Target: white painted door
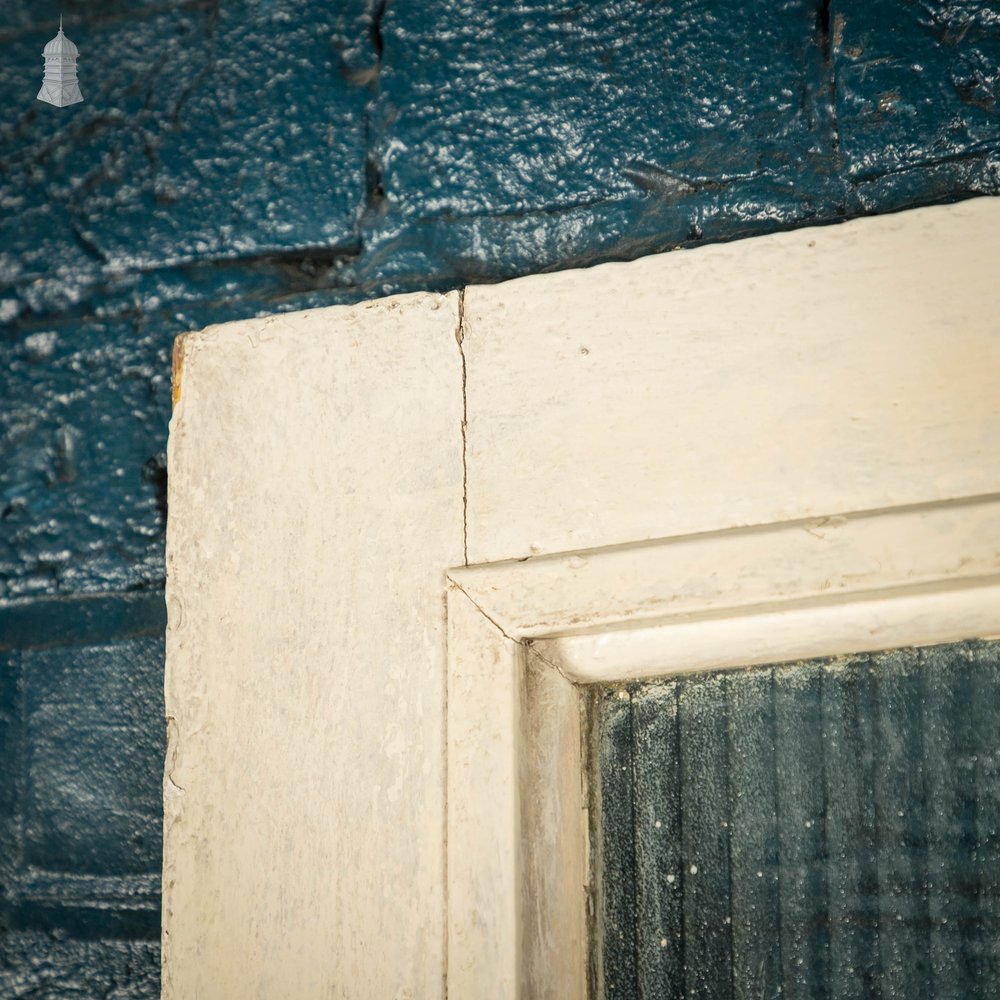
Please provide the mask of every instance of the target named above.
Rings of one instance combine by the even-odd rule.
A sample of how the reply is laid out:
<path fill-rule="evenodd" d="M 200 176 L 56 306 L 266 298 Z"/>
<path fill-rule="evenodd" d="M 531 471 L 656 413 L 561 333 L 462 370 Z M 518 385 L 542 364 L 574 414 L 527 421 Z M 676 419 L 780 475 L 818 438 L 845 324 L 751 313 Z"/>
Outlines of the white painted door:
<path fill-rule="evenodd" d="M 167 707 L 170 737 L 165 780 L 164 997 L 184 998 L 580 997 L 585 989 L 587 836 L 578 685 L 601 678 L 955 638 L 999 633 L 1000 291 L 994 278 L 1000 201 L 982 200 L 481 287 L 245 321 L 190 334 L 178 343 L 169 471 Z"/>

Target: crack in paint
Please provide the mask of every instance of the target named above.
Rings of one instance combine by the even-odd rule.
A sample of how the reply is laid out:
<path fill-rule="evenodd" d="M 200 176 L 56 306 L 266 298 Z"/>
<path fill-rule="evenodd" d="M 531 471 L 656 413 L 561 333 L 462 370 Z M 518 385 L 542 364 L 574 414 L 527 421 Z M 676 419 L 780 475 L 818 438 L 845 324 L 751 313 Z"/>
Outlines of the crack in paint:
<path fill-rule="evenodd" d="M 175 766 L 178 747 L 180 740 L 179 728 L 175 716 L 168 714 L 165 717 L 167 732 L 167 740 L 166 759 L 164 773 L 167 781 L 176 789 L 181 792 L 186 792 L 186 788 L 178 784 L 173 777 L 173 771 Z"/>
<path fill-rule="evenodd" d="M 511 635 L 492 617 L 485 610 L 460 583 L 449 577 L 449 583 L 464 594 L 479 612 L 508 640 L 519 645 L 525 645 L 524 641 L 518 639 Z"/>

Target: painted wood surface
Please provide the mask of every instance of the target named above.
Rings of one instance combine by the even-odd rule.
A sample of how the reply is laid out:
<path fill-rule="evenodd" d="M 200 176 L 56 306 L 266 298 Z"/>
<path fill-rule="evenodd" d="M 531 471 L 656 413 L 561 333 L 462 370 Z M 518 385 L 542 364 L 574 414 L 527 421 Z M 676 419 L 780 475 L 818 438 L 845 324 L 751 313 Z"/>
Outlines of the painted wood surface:
<path fill-rule="evenodd" d="M 448 987 L 450 995 L 506 1000 L 529 997 L 545 1000 L 575 1000 L 586 996 L 588 987 L 588 894 L 589 886 L 588 799 L 582 768 L 584 748 L 579 688 L 508 636 L 456 585 L 448 590 Z"/>
<path fill-rule="evenodd" d="M 1000 575 L 1000 495 L 988 495 L 946 503 L 846 513 L 830 512 L 825 517 L 663 539 L 591 550 L 452 569 L 450 576 L 513 636 L 532 638 L 570 634 L 587 629 L 668 621 L 686 622 L 713 617 L 734 617 L 803 602 L 835 603 L 847 595 L 878 594 L 889 588 L 911 589 L 969 586 Z"/>
<path fill-rule="evenodd" d="M 443 570 L 462 559 L 461 360 L 456 340 L 458 296 L 415 296 L 208 328 L 182 341 L 179 399 L 172 422 L 166 701 L 170 737 L 165 781 L 164 996 L 173 1000 L 330 997 L 431 998 L 443 992 L 445 936 L 444 863 L 445 684 Z"/>
<path fill-rule="evenodd" d="M 517 776 L 521 862 L 520 997 L 542 1000 L 577 1000 L 587 996 L 589 947 L 588 898 L 590 891 L 587 783 L 584 768 L 583 715 L 579 688 L 529 650 L 524 664 L 524 689 Z"/>
<path fill-rule="evenodd" d="M 480 996 L 487 1000 L 513 1000 L 519 988 L 521 854 L 517 771 L 523 690 L 523 648 L 500 631 L 461 590 L 452 587 L 448 592 L 448 916 L 448 986 L 451 996 Z"/>
<path fill-rule="evenodd" d="M 709 247 L 468 289 L 464 300 L 468 415 L 468 562 L 479 563 L 713 530 L 1000 491 L 1000 392 L 1000 292 L 995 263 L 1000 244 L 1000 199 L 988 199 Z"/>
<path fill-rule="evenodd" d="M 995 283 L 986 264 L 1000 205 L 983 201 L 481 289 L 459 295 L 410 297 L 231 324 L 183 339 L 170 451 L 164 996 L 170 998 L 429 998 L 451 996 L 507 995 L 525 988 L 529 911 L 519 899 L 532 854 L 522 837 L 542 837 L 555 810 L 527 798 L 522 755 L 539 733 L 571 733 L 524 710 L 518 623 L 559 620 L 557 640 L 536 641 L 531 654 L 549 664 L 588 663 L 599 680 L 605 661 L 664 663 L 659 626 L 608 630 L 614 614 L 563 583 L 586 578 L 591 551 L 555 557 L 507 587 L 510 565 L 461 594 L 463 610 L 445 633 L 448 578 L 462 588 L 465 563 L 601 546 L 600 558 L 627 556 L 621 579 L 662 609 L 676 592 L 672 575 L 653 576 L 634 544 L 683 533 L 986 495 L 1000 491 L 1000 411 L 993 385 L 1000 355 Z M 996 621 L 1000 585 L 990 582 L 988 516 L 969 538 L 971 586 L 899 595 L 909 565 L 896 535 L 882 583 L 892 594 L 889 623 L 899 631 L 925 620 L 981 630 Z M 734 586 L 757 602 L 759 579 L 746 552 L 744 571 L 708 583 L 719 614 L 677 626 L 685 656 L 732 656 L 749 635 L 775 658 L 792 654 L 814 623 L 800 604 L 776 633 L 765 609 L 749 633 L 729 602 Z M 865 566 L 834 523 L 811 523 L 847 574 Z M 773 576 L 789 598 L 814 593 L 823 564 L 804 559 L 800 575 Z M 836 639 L 852 648 L 871 639 L 870 620 L 847 613 L 836 621 Z M 569 794 L 582 763 L 555 752 L 549 772 Z M 503 594 L 535 595 L 510 618 L 494 615 Z M 553 896 L 549 912 L 571 914 L 573 900 Z M 941 564 L 931 574 L 937 582 L 964 570 Z M 795 568 L 794 545 L 772 567 Z M 446 846 L 446 822 L 468 838 Z M 706 649 L 704 625 L 722 623 Z M 551 941 L 534 955 L 560 953 Z"/>
<path fill-rule="evenodd" d="M 1000 634 L 1000 585 L 991 569 L 997 551 L 988 513 L 992 499 L 929 508 L 903 508 L 874 515 L 882 527 L 869 537 L 871 515 L 844 519 L 833 533 L 802 531 L 802 523 L 554 557 L 452 569 L 450 600 L 460 602 L 447 653 L 456 682 L 449 685 L 449 759 L 460 765 L 449 773 L 449 812 L 463 821 L 449 824 L 449 918 L 469 942 L 481 934 L 492 942 L 496 916 L 512 913 L 511 887 L 519 887 L 523 936 L 533 913 L 572 914 L 579 901 L 579 877 L 556 877 L 573 866 L 565 845 L 554 833 L 560 823 L 571 827 L 571 788 L 586 781 L 585 756 L 566 752 L 572 689 L 584 705 L 594 686 L 656 676 L 657 685 L 684 697 L 684 725 L 655 698 L 633 715 L 620 687 L 597 697 L 607 724 L 595 738 L 600 749 L 669 743 L 668 721 L 694 748 L 687 766 L 647 768 L 636 786 L 602 782 L 596 802 L 601 819 L 591 837 L 604 848 L 599 861 L 606 934 L 633 935 L 620 918 L 635 911 L 643 921 L 634 946 L 597 956 L 596 982 L 617 982 L 623 996 L 646 974 L 675 981 L 685 962 L 665 945 L 688 918 L 714 928 L 692 944 L 699 973 L 689 985 L 693 993 L 710 997 L 734 976 L 781 978 L 771 952 L 763 970 L 757 969 L 771 925 L 751 923 L 754 907 L 775 904 L 770 889 L 745 874 L 758 855 L 775 849 L 780 831 L 754 810 L 752 795 L 776 794 L 758 765 L 776 727 L 785 753 L 810 758 L 822 722 L 815 713 L 806 717 L 780 698 L 768 703 L 739 670 L 731 684 L 717 671 L 708 686 L 731 695 L 731 706 L 682 679 L 694 671 L 939 641 Z M 683 787 L 696 800 L 684 826 L 677 817 L 653 815 L 677 849 L 712 836 L 710 864 L 694 862 L 703 877 L 683 901 L 673 871 L 639 885 L 633 876 L 642 851 L 624 852 L 623 839 L 657 801 L 676 800 Z M 490 946 L 449 952 L 450 965 L 476 963 L 479 983 L 523 983 L 528 970 L 542 973 L 535 986 L 562 963 L 528 959 L 576 954 L 572 921 L 549 918 L 514 950 Z M 698 796 L 726 784 L 754 791 L 732 805 L 744 834 L 743 852 L 726 851 L 717 838 L 732 819 Z M 785 812 L 812 822 L 819 787 L 803 770 L 784 788 Z M 713 584 L 685 588 L 682 574 L 673 593 L 667 568 L 690 541 Z M 521 681 L 520 712 L 508 712 L 513 675 L 531 676 L 528 665 L 546 672 L 555 697 L 531 704 L 532 685 Z M 800 566 L 801 601 L 787 575 L 785 544 L 802 536 L 819 547 Z M 560 624 L 549 637 L 520 636 L 526 662 L 518 669 L 515 637 L 526 623 L 543 620 L 553 607 L 559 607 Z M 740 932 L 726 930 L 719 877 L 734 873 L 732 891 L 742 909 Z M 846 583 L 862 551 L 844 540 L 879 539 L 871 568 Z M 785 952 L 805 962 L 800 930 L 812 917 L 789 920 Z M 785 881 L 785 913 L 806 907 L 812 888 Z M 675 598 L 682 609 L 652 625 L 636 625 L 647 610 Z M 819 602 L 810 583 L 819 571 L 846 584 Z M 792 868 L 802 874 L 819 845 L 795 841 L 788 850 L 801 856 Z M 540 877 L 532 877 L 525 862 L 538 845 L 550 845 Z M 740 586 L 718 589 L 719 580 L 740 580 L 742 568 L 758 603 L 745 604 Z M 514 818 L 523 850 L 496 849 L 510 834 L 512 804 L 520 799 Z M 730 707 L 761 726 L 730 732 Z M 734 934 L 723 966 L 709 964 L 724 936 Z M 725 733 L 740 756 L 727 758 L 711 734 Z M 921 537 L 928 547 L 922 573 L 911 546 Z M 599 598 L 619 584 L 623 597 L 605 606 Z M 593 955 L 570 966 L 578 975 L 593 963 Z M 478 625 L 462 624 L 471 606 L 479 612 Z M 970 577 L 954 576 L 963 565 L 974 568 Z M 626 553 L 642 551 L 634 559 L 629 577 Z M 586 878 L 588 899 L 594 898 L 593 879 Z M 760 550 L 758 535 L 771 538 Z"/>

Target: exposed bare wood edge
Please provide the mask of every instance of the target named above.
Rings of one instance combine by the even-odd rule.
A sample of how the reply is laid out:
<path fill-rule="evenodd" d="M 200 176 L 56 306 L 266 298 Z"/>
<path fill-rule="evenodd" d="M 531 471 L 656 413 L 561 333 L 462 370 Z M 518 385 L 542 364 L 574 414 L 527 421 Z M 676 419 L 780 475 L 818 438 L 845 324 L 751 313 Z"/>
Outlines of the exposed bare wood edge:
<path fill-rule="evenodd" d="M 626 625 L 652 625 L 672 618 L 690 620 L 773 608 L 790 599 L 822 602 L 852 600 L 854 595 L 893 587 L 942 586 L 949 581 L 975 580 L 1000 572 L 1000 496 L 992 494 L 940 503 L 852 513 L 605 548 L 534 559 L 453 569 L 448 576 L 507 634 L 516 638 L 541 638 L 598 631 Z"/>
<path fill-rule="evenodd" d="M 611 683 L 709 669 L 719 669 L 875 650 L 904 645 L 919 645 L 1000 636 L 1000 575 L 969 581 L 952 581 L 945 585 L 893 588 L 827 601 L 789 602 L 783 607 L 732 610 L 694 620 L 678 620 L 652 626 L 626 628 L 535 641 L 540 652 L 577 683 Z"/>
<path fill-rule="evenodd" d="M 171 395 L 172 407 L 175 412 L 182 398 L 182 387 L 185 371 L 190 365 L 190 360 L 197 347 L 218 336 L 232 336 L 233 332 L 231 328 L 237 324 L 217 324 L 198 330 L 189 331 L 175 337 L 172 348 L 171 359 Z"/>
<path fill-rule="evenodd" d="M 185 356 L 185 343 L 190 334 L 183 334 L 176 337 L 173 343 L 171 365 L 171 388 L 172 406 L 177 407 L 181 397 L 181 384 L 183 375 Z"/>

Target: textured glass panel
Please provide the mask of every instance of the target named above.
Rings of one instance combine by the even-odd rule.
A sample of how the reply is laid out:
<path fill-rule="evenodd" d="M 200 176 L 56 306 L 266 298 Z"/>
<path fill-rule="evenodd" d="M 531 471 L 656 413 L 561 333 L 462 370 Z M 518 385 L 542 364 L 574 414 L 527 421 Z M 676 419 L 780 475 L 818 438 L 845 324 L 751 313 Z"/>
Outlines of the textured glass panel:
<path fill-rule="evenodd" d="M 605 998 L 891 999 L 1000 997 L 1000 642 L 973 642 L 705 674 L 596 692 L 599 759 L 602 983 Z"/>

